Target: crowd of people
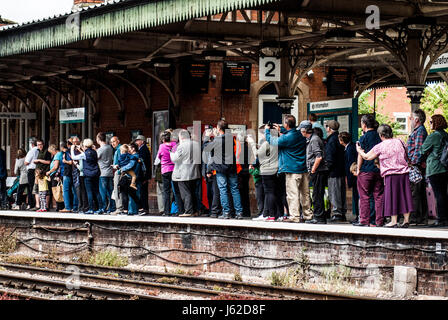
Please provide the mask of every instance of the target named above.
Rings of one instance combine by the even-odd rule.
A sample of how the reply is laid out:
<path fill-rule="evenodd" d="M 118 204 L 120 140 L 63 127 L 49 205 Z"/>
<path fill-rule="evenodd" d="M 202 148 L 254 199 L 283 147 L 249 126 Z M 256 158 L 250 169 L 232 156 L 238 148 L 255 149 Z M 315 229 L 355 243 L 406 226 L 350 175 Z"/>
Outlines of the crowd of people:
<path fill-rule="evenodd" d="M 125 213 L 130 215 L 145 214 L 149 212 L 148 201 L 143 201 L 149 197 L 144 193 L 151 175 L 146 168 L 150 169 L 151 163 L 150 153 L 145 143 L 145 137 L 140 135 L 128 145 L 121 145 L 118 138 L 114 137 L 107 144 L 105 133 L 98 133 L 96 137 L 97 147 L 91 139 L 85 139 L 81 142 L 76 136 L 60 143 L 59 146 L 52 144 L 46 149 L 42 140 L 31 138 L 28 154 L 22 149 L 18 149 L 14 172 L 19 178 L 19 184 L 13 209 L 30 210 L 45 212 L 52 208 L 62 213 L 107 214 L 114 213 Z"/>
<path fill-rule="evenodd" d="M 361 120 L 362 135 L 355 144 L 349 132 L 339 132 L 340 124 L 334 120 L 327 121 L 323 127 L 317 120 L 316 115 L 312 114 L 298 125 L 294 116 L 286 114 L 283 125 L 268 123 L 258 128 L 258 143 L 253 135 L 234 135 L 225 120 L 219 120 L 216 127 L 208 126 L 201 138 L 184 129 L 176 130 L 168 129 L 161 133 L 159 147 L 153 163 L 143 135 L 128 144 L 120 144 L 119 137 L 113 137 L 108 144 L 105 133 L 97 133 L 96 144 L 90 139 L 81 140 L 75 137 L 45 149 L 42 140 L 32 140 L 27 154 L 23 149 L 18 150 L 14 173 L 19 177 L 19 184 L 14 208 L 46 212 L 51 206 L 61 213 L 110 214 L 144 215 L 149 213 L 148 198 L 148 184 L 152 176 L 150 167 L 156 166 L 155 179 L 159 213 L 166 216 L 207 216 L 223 219 L 251 217 L 249 193 L 249 178 L 253 178 L 257 203 L 257 214 L 253 220 L 299 222 L 322 224 L 329 222 L 345 222 L 347 218 L 347 190 L 351 188 L 354 219 L 351 223 L 356 226 L 397 227 L 406 228 L 410 225 L 428 225 L 427 187 L 433 188 L 438 216 L 433 226 L 440 227 L 448 225 L 448 169 L 441 159 L 443 150 L 448 142 L 447 123 L 443 115 L 433 115 L 430 120 L 431 134 L 425 129 L 426 116 L 424 110 L 418 109 L 412 113 L 412 131 L 406 143 L 393 136 L 392 128 L 386 124 L 379 124 L 372 115 L 364 115 Z M 6 162 L 4 152 L 0 151 L 0 185 L 4 204 L 6 171 L 1 167 Z M 206 181 L 208 208 L 204 206 L 202 199 L 202 178 Z"/>

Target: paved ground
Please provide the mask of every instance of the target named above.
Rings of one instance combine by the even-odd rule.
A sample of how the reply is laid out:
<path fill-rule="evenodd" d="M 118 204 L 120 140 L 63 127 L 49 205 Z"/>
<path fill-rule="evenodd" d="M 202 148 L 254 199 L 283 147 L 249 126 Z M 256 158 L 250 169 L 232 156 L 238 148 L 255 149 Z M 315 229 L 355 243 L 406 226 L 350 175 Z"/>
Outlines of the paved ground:
<path fill-rule="evenodd" d="M 63 219 L 87 221 L 107 221 L 149 223 L 171 223 L 191 225 L 191 224 L 200 225 L 227 226 L 236 227 L 266 229 L 287 230 L 291 230 L 307 232 L 343 233 L 403 237 L 438 239 L 448 239 L 448 228 L 435 228 L 413 227 L 408 229 L 390 228 L 362 227 L 356 227 L 346 223 L 319 225 L 313 225 L 302 223 L 272 222 L 253 221 L 249 219 L 238 220 L 232 219 L 226 220 L 204 217 L 174 217 L 152 216 L 103 215 L 66 214 L 55 212 L 40 213 L 27 211 L 0 211 L 0 216 L 24 217 L 50 219 Z"/>

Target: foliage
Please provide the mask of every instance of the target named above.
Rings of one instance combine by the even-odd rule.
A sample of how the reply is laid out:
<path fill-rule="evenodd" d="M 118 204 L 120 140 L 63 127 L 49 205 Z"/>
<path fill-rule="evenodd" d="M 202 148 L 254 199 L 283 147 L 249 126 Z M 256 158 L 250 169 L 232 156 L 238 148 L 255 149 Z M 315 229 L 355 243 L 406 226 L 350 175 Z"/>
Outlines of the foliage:
<path fill-rule="evenodd" d="M 13 235 L 12 237 L 11 231 L 7 229 L 4 227 L 0 227 L 0 253 L 11 253 L 15 251 L 16 247 L 16 239 Z"/>
<path fill-rule="evenodd" d="M 424 110 L 427 115 L 428 119 L 430 115 L 436 114 L 436 110 L 440 109 L 443 116 L 448 119 L 448 85 L 444 82 L 434 85 L 430 85 L 425 88 L 421 102 L 420 108 Z M 429 125 L 429 121 L 427 120 L 426 125 L 428 132 L 430 131 Z"/>
<path fill-rule="evenodd" d="M 306 252 L 306 248 L 302 248 L 301 253 L 300 251 L 299 256 L 294 259 L 297 265 L 297 268 L 290 268 L 285 272 L 278 272 L 274 271 L 269 278 L 271 281 L 271 285 L 276 286 L 284 286 L 293 287 L 302 286 L 309 280 L 310 262 L 308 257 L 305 252 Z"/>
<path fill-rule="evenodd" d="M 386 91 L 376 97 L 376 101 L 375 116 L 380 125 L 383 124 L 388 124 L 392 128 L 394 136 L 400 135 L 400 124 L 396 122 L 390 118 L 386 115 L 382 113 L 384 108 L 380 103 L 386 99 L 388 92 Z M 369 114 L 374 114 L 374 105 L 369 104 L 368 100 L 371 94 L 371 90 L 365 90 L 360 96 L 358 100 L 358 115 Z M 359 135 L 361 135 L 361 129 L 359 129 Z"/>
<path fill-rule="evenodd" d="M 235 272 L 234 275 L 234 281 L 241 282 L 243 281 L 241 274 L 239 272 Z"/>
<path fill-rule="evenodd" d="M 89 264 L 93 264 L 97 265 L 115 267 L 123 267 L 128 265 L 128 257 L 120 256 L 118 252 L 105 250 L 104 251 L 100 251 L 93 254 L 84 255 L 80 258 L 80 262 Z"/>

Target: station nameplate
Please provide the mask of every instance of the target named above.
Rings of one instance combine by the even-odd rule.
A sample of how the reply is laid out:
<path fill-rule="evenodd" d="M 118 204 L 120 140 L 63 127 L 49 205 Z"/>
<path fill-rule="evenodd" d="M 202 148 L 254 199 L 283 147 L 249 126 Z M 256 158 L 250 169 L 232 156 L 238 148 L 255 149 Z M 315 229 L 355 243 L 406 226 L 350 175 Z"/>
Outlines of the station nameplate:
<path fill-rule="evenodd" d="M 19 120 L 33 120 L 37 119 L 37 117 L 36 113 L 26 113 L 8 112 L 0 112 L 0 119 Z"/>
<path fill-rule="evenodd" d="M 84 122 L 85 120 L 85 108 L 74 108 L 72 109 L 60 109 L 59 112 L 59 122 L 62 123 L 77 123 Z"/>

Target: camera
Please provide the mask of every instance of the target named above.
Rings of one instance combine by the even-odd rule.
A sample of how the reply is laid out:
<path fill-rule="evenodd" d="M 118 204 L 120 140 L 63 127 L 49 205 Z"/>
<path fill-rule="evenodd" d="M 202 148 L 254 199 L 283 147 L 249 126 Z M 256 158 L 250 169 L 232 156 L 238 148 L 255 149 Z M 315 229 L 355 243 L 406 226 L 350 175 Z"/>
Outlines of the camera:
<path fill-rule="evenodd" d="M 268 128 L 272 128 L 272 122 L 269 120 L 266 125 Z"/>
<path fill-rule="evenodd" d="M 211 125 L 209 125 L 205 127 L 205 129 L 209 129 L 212 130 L 213 128 L 213 126 Z"/>

